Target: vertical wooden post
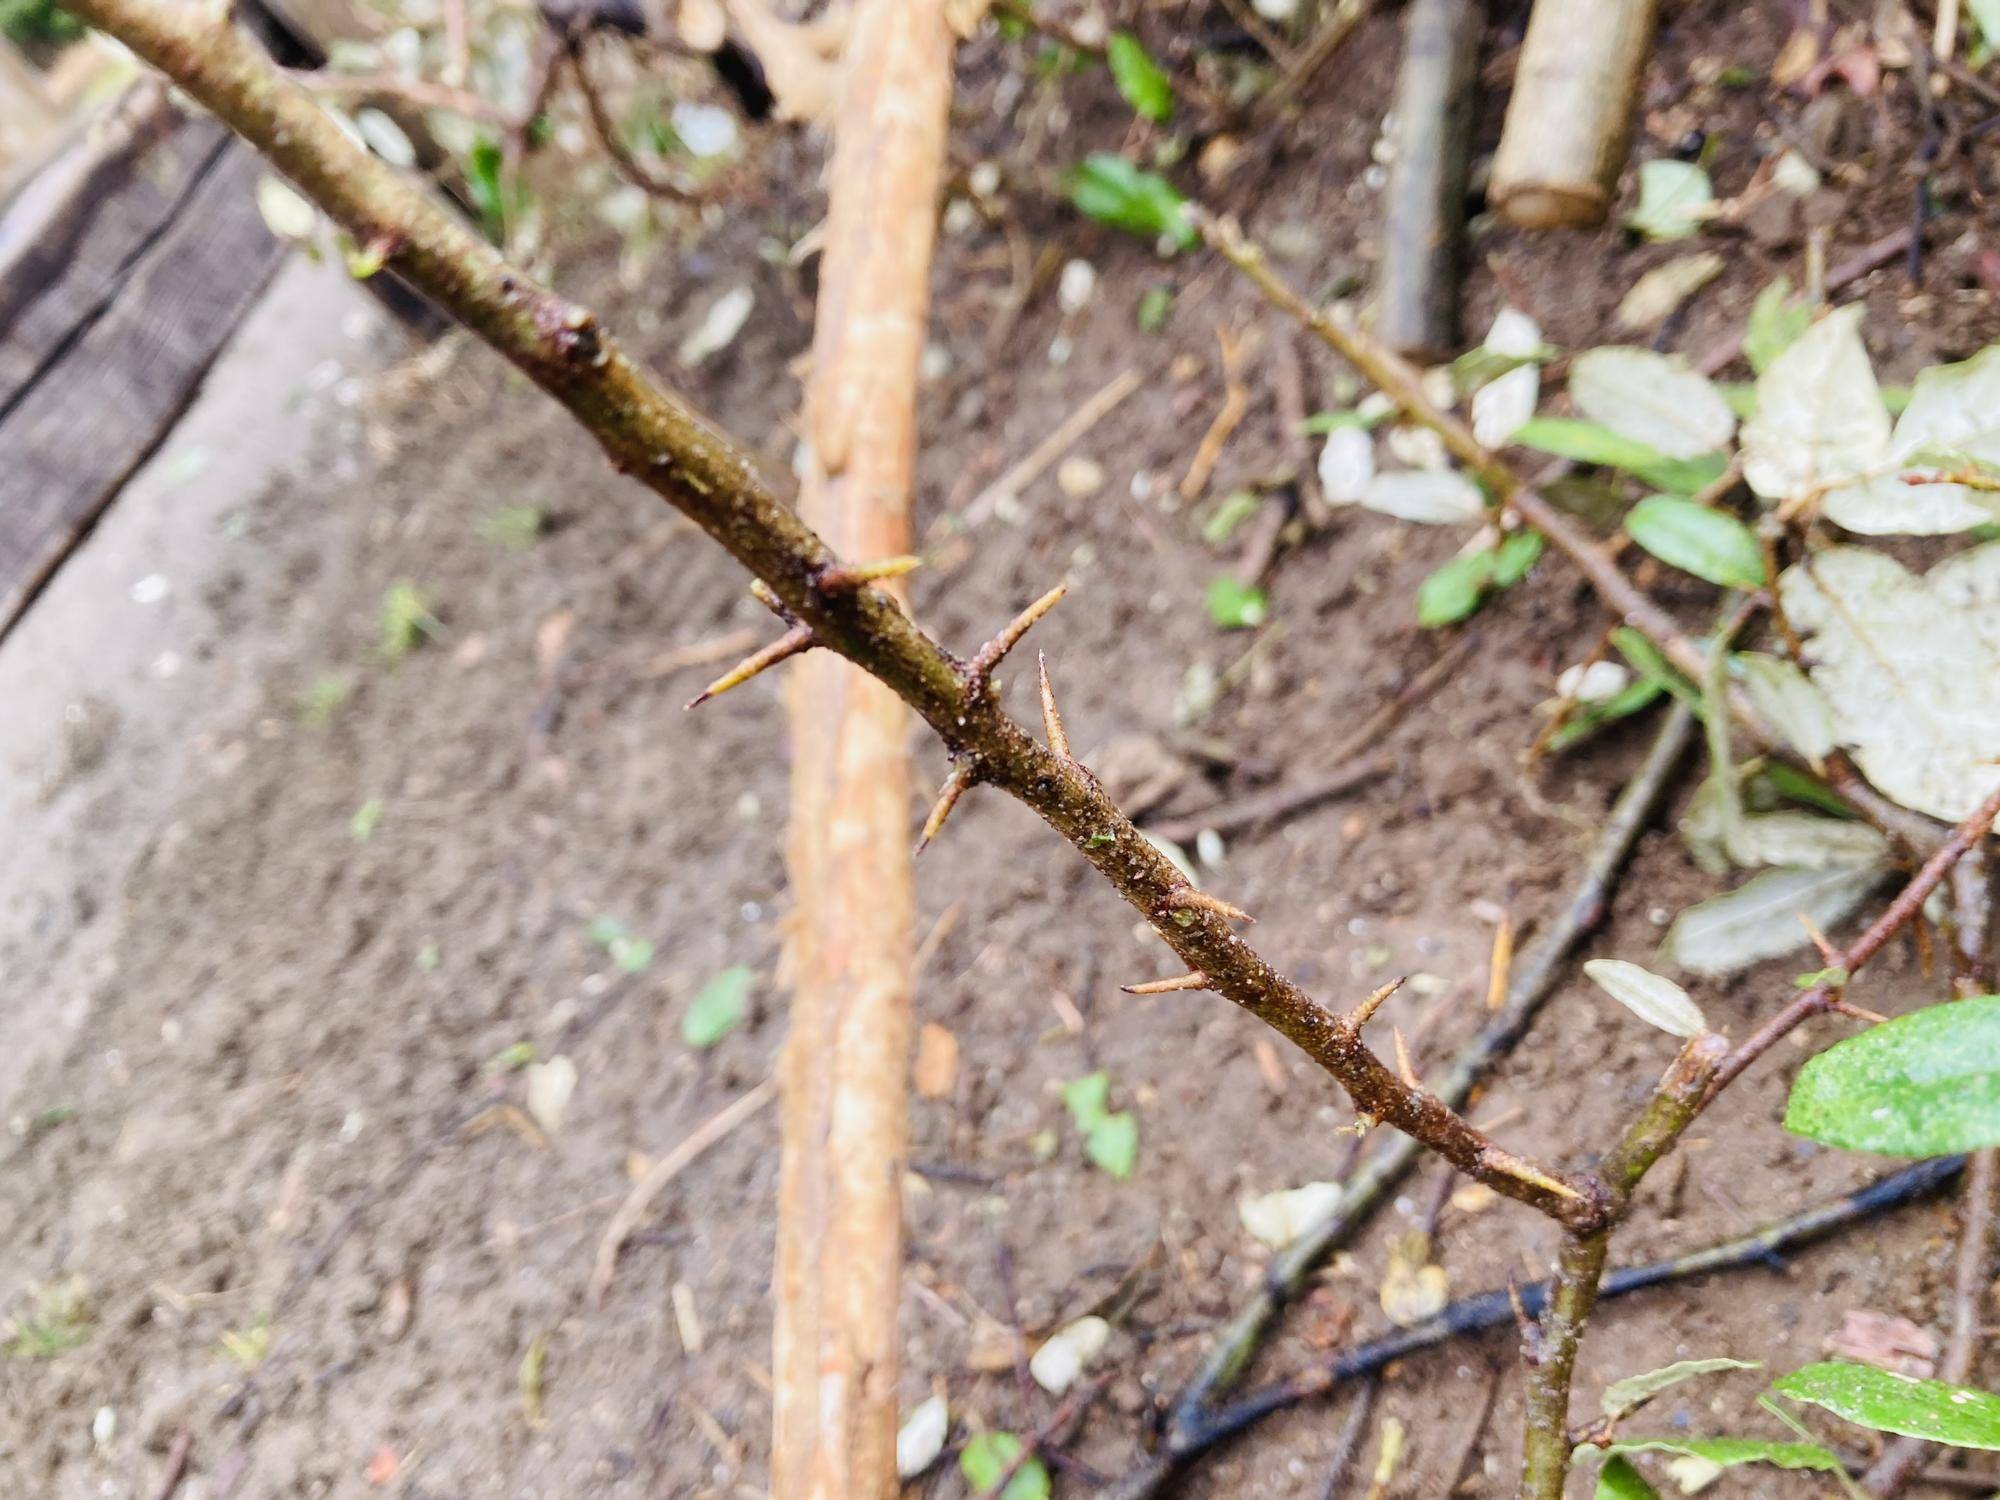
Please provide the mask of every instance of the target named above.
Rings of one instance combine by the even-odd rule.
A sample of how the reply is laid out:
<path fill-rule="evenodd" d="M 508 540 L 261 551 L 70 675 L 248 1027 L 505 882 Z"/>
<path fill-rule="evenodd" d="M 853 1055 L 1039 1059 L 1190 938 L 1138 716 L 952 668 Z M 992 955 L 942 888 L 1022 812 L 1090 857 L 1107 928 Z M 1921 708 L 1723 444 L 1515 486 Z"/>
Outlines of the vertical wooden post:
<path fill-rule="evenodd" d="M 897 1312 L 901 1271 L 901 1183 L 906 1146 L 913 909 L 907 711 L 888 689 L 831 653 L 809 653 L 789 678 L 794 764 L 789 862 L 793 892 L 791 1028 L 783 1066 L 785 1104 L 775 1284 L 773 1500 L 885 1500 L 896 1493 Z M 915 458 L 914 412 L 950 92 L 951 41 L 940 0 L 861 0 L 853 12 L 830 183 L 830 208 L 806 406 L 810 460 L 799 509 L 843 558 L 859 564 L 908 551 Z"/>

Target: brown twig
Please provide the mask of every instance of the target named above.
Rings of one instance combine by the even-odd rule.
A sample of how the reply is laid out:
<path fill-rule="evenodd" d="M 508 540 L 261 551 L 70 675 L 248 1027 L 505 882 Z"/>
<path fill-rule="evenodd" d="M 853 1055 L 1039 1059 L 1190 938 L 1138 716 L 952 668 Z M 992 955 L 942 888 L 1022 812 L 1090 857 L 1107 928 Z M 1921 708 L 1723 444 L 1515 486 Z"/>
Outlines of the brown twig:
<path fill-rule="evenodd" d="M 171 1500 L 187 1475 L 191 1458 L 194 1436 L 192 1427 L 184 1422 L 177 1430 L 168 1453 L 166 1464 L 160 1483 L 152 1493 L 152 1500 Z"/>
<path fill-rule="evenodd" d="M 1115 1372 L 1105 1372 L 1073 1388 L 1041 1424 L 1026 1438 L 995 1480 L 979 1494 L 978 1500 L 999 1500 L 1027 1463 L 1040 1456 L 1049 1456 L 1055 1448 L 1066 1440 L 1070 1431 L 1083 1417 L 1115 1377 Z"/>
<path fill-rule="evenodd" d="M 1256 125 L 1268 123 L 1290 102 L 1311 84 L 1373 8 L 1373 0 L 1339 0 L 1314 36 L 1294 57 L 1275 82 L 1252 101 L 1248 109 L 1249 122 Z"/>
<path fill-rule="evenodd" d="M 578 38 L 568 44 L 567 56 L 593 130 L 619 174 L 651 196 L 673 202 L 687 202 L 692 195 L 686 188 L 656 172 L 637 156 L 625 139 L 591 73 L 586 56 L 587 40 Z"/>

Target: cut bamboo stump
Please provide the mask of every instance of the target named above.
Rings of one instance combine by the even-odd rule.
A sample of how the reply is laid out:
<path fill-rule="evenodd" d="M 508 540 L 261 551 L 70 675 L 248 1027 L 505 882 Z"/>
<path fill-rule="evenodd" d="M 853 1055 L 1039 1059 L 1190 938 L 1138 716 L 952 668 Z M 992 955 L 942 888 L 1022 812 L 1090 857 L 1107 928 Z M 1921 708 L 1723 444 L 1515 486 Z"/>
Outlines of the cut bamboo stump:
<path fill-rule="evenodd" d="M 912 840 L 907 711 L 887 688 L 829 652 L 811 652 L 793 668 L 789 685 L 794 758 L 789 864 L 795 900 L 789 957 L 794 989 L 783 1071 L 784 1101 L 775 1298 L 773 1500 L 887 1500 L 896 1494 L 897 1323 L 912 991 Z M 809 462 L 799 509 L 842 558 L 859 564 L 908 552 L 915 459 L 915 401 L 950 90 L 951 41 L 941 0 L 860 0 L 853 13 L 830 184 L 829 216 L 807 400 Z"/>
<path fill-rule="evenodd" d="M 1519 58 L 1514 89 L 1490 177 L 1488 198 L 1508 220 L 1529 228 L 1589 226 L 1601 223 L 1608 213 L 1626 154 L 1638 87 L 1656 23 L 1657 0 L 1536 0 Z"/>

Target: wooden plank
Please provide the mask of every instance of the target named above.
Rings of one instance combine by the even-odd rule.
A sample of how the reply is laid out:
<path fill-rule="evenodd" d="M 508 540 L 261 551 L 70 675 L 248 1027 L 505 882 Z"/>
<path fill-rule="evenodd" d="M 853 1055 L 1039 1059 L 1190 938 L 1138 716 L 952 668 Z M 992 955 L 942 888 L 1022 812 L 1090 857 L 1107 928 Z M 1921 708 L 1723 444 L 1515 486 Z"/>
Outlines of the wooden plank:
<path fill-rule="evenodd" d="M 247 149 L 230 144 L 188 192 L 181 209 L 133 262 L 103 309 L 0 415 L 0 637 L 12 626 L 57 566 L 89 530 L 130 472 L 154 449 L 192 398 L 207 368 L 270 278 L 285 252 L 264 227 L 252 194 L 261 166 Z"/>
<path fill-rule="evenodd" d="M 0 413 L 4 413 L 44 368 L 105 309 L 138 259 L 163 232 L 222 151 L 227 135 L 215 121 L 182 116 L 150 81 L 70 145 L 9 205 L 0 223 Z"/>

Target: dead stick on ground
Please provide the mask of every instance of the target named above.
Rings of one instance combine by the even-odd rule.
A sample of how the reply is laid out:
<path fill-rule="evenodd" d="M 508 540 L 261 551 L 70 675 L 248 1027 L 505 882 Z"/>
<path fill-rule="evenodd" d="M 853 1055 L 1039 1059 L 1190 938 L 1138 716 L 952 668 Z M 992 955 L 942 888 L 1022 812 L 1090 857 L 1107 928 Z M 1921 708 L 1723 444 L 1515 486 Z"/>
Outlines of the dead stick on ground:
<path fill-rule="evenodd" d="M 1442 1097 L 1463 1102 L 1493 1064 L 1509 1054 L 1566 971 L 1566 961 L 1579 943 L 1601 923 L 1620 872 L 1694 739 L 1694 715 L 1684 704 L 1673 705 L 1642 765 L 1614 804 L 1601 835 L 1556 920 L 1514 959 L 1507 1001 L 1433 1086 Z M 1417 1152 L 1401 1137 L 1381 1141 L 1364 1166 L 1347 1180 L 1337 1209 L 1273 1259 L 1257 1292 L 1237 1312 L 1171 1405 L 1167 1435 L 1156 1453 L 1126 1476 L 1114 1493 L 1118 1500 L 1140 1500 L 1158 1493 L 1178 1465 L 1204 1445 L 1185 1446 L 1184 1436 L 1205 1431 L 1215 1420 L 1215 1402 L 1244 1374 L 1285 1305 L 1304 1288 L 1312 1272 L 1365 1225 L 1416 1161 Z"/>
<path fill-rule="evenodd" d="M 617 1260 L 626 1240 L 643 1219 L 654 1199 L 692 1163 L 776 1097 L 776 1080 L 766 1080 L 720 1109 L 650 1167 L 617 1208 L 600 1239 L 587 1286 L 587 1299 L 592 1307 L 601 1306 L 615 1272 Z"/>
<path fill-rule="evenodd" d="M 194 1434 L 191 1426 L 184 1424 L 178 1428 L 169 1451 L 165 1470 L 160 1483 L 153 1493 L 152 1500 L 171 1500 L 181 1485 L 188 1471 L 192 1452 Z"/>
<path fill-rule="evenodd" d="M 1251 101 L 1248 107 L 1248 119 L 1254 126 L 1268 123 L 1304 89 L 1310 85 L 1373 7 L 1373 0 L 1339 0 L 1319 30 L 1272 85 Z"/>
<path fill-rule="evenodd" d="M 1039 444 L 969 502 L 964 513 L 965 524 L 974 525 L 984 520 L 1004 500 L 1017 500 L 1023 491 L 1082 437 L 1142 386 L 1144 377 L 1138 369 L 1127 369 L 1108 382 L 1066 419 Z"/>
<path fill-rule="evenodd" d="M 1232 1404 L 1209 1411 L 1199 1429 L 1170 1429 L 1167 1441 L 1175 1446 L 1174 1463 L 1179 1465 L 1231 1439 L 1272 1414 L 1328 1394 L 1411 1354 L 1460 1337 L 1515 1324 L 1517 1297 L 1520 1310 L 1533 1317 L 1546 1307 L 1553 1283 L 1542 1281 L 1527 1286 L 1490 1290 L 1455 1301 L 1429 1320 L 1333 1353 L 1272 1384 L 1250 1392 Z M 1827 1238 L 1840 1230 L 1939 1192 L 1962 1172 L 1964 1156 L 1929 1159 L 1740 1237 L 1660 1261 L 1609 1271 L 1598 1289 L 1599 1302 L 1666 1284 L 1736 1269 L 1781 1267 L 1783 1254 Z M 1128 1493 L 1122 1481 L 1110 1494 L 1122 1496 Z"/>
<path fill-rule="evenodd" d="M 895 1492 L 902 1218 L 915 937 L 908 708 L 887 686 L 831 653 L 812 652 L 787 682 L 794 751 L 787 863 L 793 900 L 788 957 L 794 985 L 781 1075 L 783 1119 L 774 1292 L 772 1500 L 871 1500 Z M 910 547 L 916 454 L 915 410 L 952 80 L 952 39 L 941 0 L 860 0 L 851 13 L 829 183 L 829 208 L 806 402 L 808 460 L 798 514 L 854 567 L 822 575 L 848 589 L 875 587 L 895 596 Z"/>

